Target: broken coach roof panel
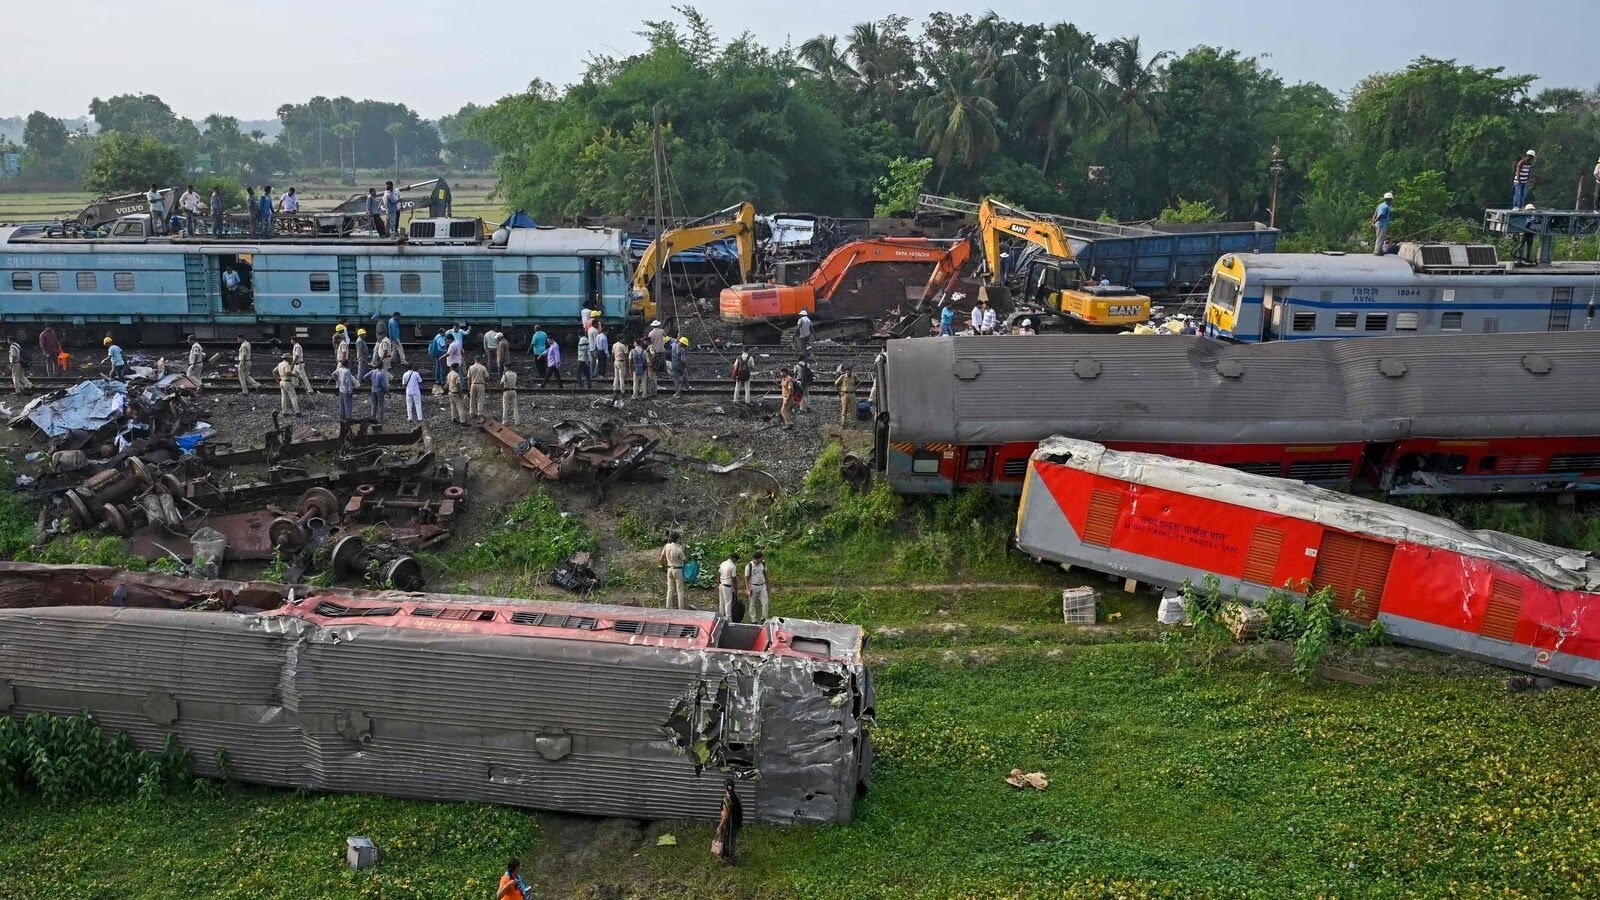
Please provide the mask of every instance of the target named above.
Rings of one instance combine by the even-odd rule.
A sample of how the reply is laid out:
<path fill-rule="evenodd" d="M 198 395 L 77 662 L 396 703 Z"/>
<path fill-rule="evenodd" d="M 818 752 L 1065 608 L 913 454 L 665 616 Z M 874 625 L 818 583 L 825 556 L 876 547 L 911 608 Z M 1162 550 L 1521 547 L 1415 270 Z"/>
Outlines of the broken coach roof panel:
<path fill-rule="evenodd" d="M 967 336 L 897 340 L 888 343 L 884 400 L 895 441 L 981 443 L 1039 440 L 1054 433 L 1101 441 L 1209 441 L 1219 443 L 1396 440 L 1410 436 L 1482 437 L 1588 435 L 1600 430 L 1600 331 L 1547 333 L 1419 336 L 1233 345 L 1193 335 L 1116 335 Z"/>

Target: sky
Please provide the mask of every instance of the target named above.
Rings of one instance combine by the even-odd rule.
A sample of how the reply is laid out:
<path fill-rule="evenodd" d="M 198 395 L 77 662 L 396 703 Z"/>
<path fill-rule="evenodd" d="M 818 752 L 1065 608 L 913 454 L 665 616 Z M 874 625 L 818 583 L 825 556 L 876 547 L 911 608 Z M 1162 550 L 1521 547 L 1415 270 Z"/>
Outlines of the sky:
<path fill-rule="evenodd" d="M 66 118 L 85 114 L 91 97 L 137 92 L 158 94 L 180 114 L 196 119 L 216 111 L 246 119 L 272 118 L 280 103 L 339 95 L 404 102 L 429 119 L 454 112 L 467 101 L 486 103 L 520 90 L 535 76 L 562 86 L 577 79 L 592 54 L 627 55 L 642 48 L 641 21 L 674 17 L 668 2 L 515 0 L 3 0 L 7 77 L 0 78 L 0 115 L 24 115 L 35 108 Z M 1052 0 L 916 3 L 905 0 L 698 0 L 694 4 L 726 39 L 748 30 L 765 44 L 800 43 L 818 33 L 844 33 L 854 23 L 898 13 L 919 21 L 932 8 L 981 14 L 989 8 L 1012 20 L 1051 23 L 1065 19 L 1102 38 L 1139 34 L 1148 52 L 1212 44 L 1260 56 L 1289 82 L 1314 81 L 1343 92 L 1369 73 L 1397 69 L 1421 54 L 1541 77 L 1541 86 L 1593 87 L 1600 77 L 1593 63 L 1600 34 L 1600 2 L 1591 0 L 1359 0 L 1119 0 L 1089 3 Z"/>

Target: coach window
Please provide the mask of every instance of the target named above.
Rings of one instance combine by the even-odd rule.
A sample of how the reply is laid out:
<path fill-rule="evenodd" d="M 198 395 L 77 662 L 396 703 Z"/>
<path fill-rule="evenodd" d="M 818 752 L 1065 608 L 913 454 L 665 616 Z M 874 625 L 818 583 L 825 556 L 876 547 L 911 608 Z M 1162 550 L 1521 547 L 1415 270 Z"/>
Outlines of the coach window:
<path fill-rule="evenodd" d="M 33 291 L 33 282 L 31 273 L 23 272 L 12 272 L 11 282 L 13 291 Z"/>
<path fill-rule="evenodd" d="M 420 275 L 415 273 L 403 273 L 400 277 L 400 287 L 402 293 L 413 294 L 417 294 L 421 292 L 421 286 Z"/>
<path fill-rule="evenodd" d="M 1340 312 L 1336 314 L 1335 329 L 1341 331 L 1354 331 L 1357 326 L 1357 313 L 1353 312 Z"/>
<path fill-rule="evenodd" d="M 985 470 L 988 460 L 988 447 L 976 447 L 966 450 L 965 470 L 969 472 Z"/>
<path fill-rule="evenodd" d="M 321 273 L 314 273 L 309 275 L 309 289 L 313 292 L 331 292 L 331 283 L 330 278 L 327 274 Z"/>
<path fill-rule="evenodd" d="M 1440 325 L 1442 331 L 1461 331 L 1463 327 L 1463 313 L 1459 311 L 1449 311 L 1441 314 Z"/>
<path fill-rule="evenodd" d="M 1395 321 L 1395 331 L 1414 331 L 1418 330 L 1419 322 L 1419 314 L 1415 312 L 1401 312 L 1396 314 Z"/>
<path fill-rule="evenodd" d="M 539 288 L 539 275 L 530 273 L 526 273 L 518 275 L 518 289 L 521 294 L 528 295 L 538 294 Z"/>
<path fill-rule="evenodd" d="M 935 475 L 939 472 L 941 457 L 940 453 L 920 451 L 913 454 L 911 470 L 913 474 L 924 475 Z"/>
<path fill-rule="evenodd" d="M 92 292 L 97 290 L 97 278 L 96 273 L 90 272 L 78 272 L 76 275 L 76 286 L 78 291 L 83 292 Z"/>
<path fill-rule="evenodd" d="M 114 289 L 117 291 L 130 292 L 135 289 L 134 276 L 132 272 L 116 272 L 113 276 Z"/>
<path fill-rule="evenodd" d="M 1387 313 L 1370 313 L 1366 315 L 1365 324 L 1365 330 L 1369 332 L 1384 332 L 1388 330 L 1389 317 Z"/>
<path fill-rule="evenodd" d="M 58 272 L 41 272 L 38 277 L 39 289 L 42 291 L 55 292 L 60 290 L 60 277 Z"/>
<path fill-rule="evenodd" d="M 384 280 L 384 275 L 381 273 L 366 273 L 364 276 L 364 283 L 363 288 L 365 293 L 372 294 L 383 294 L 385 289 Z"/>
<path fill-rule="evenodd" d="M 1295 312 L 1293 316 L 1292 329 L 1296 332 L 1315 332 L 1317 324 L 1317 312 Z"/>

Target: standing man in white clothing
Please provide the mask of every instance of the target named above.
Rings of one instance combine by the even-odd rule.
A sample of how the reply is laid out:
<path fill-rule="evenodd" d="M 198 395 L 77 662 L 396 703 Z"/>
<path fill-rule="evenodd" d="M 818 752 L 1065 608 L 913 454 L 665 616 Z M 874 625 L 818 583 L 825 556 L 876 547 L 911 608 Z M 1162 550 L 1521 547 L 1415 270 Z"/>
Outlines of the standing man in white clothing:
<path fill-rule="evenodd" d="M 416 362 L 408 363 L 407 369 L 401 378 L 404 389 L 406 416 L 406 421 L 424 422 L 422 400 L 422 377 L 417 370 Z"/>
<path fill-rule="evenodd" d="M 744 617 L 735 614 L 742 611 L 737 609 L 737 592 L 740 556 L 737 551 L 732 551 L 719 567 L 718 582 L 719 614 L 731 621 L 740 621 Z"/>

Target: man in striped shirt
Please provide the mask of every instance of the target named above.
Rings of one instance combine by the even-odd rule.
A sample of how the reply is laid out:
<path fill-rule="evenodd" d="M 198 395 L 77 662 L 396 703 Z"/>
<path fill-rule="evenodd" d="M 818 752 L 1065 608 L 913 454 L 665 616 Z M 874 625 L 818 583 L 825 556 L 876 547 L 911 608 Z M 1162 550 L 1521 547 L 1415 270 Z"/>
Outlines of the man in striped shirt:
<path fill-rule="evenodd" d="M 1514 167 L 1513 196 L 1512 209 L 1522 209 L 1531 190 L 1532 178 L 1532 172 L 1536 157 L 1536 151 L 1530 148 L 1519 158 Z"/>

